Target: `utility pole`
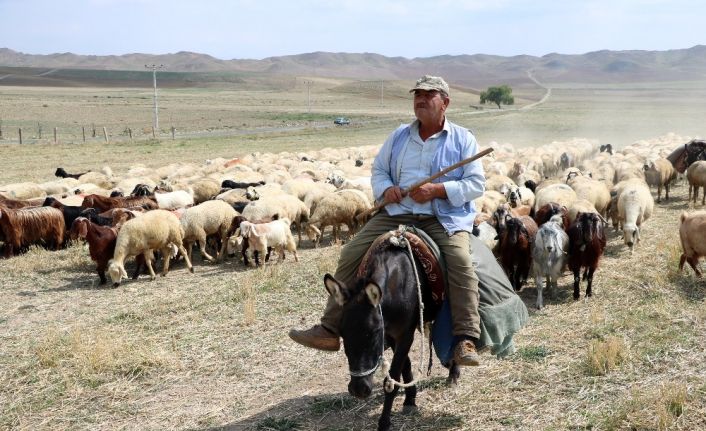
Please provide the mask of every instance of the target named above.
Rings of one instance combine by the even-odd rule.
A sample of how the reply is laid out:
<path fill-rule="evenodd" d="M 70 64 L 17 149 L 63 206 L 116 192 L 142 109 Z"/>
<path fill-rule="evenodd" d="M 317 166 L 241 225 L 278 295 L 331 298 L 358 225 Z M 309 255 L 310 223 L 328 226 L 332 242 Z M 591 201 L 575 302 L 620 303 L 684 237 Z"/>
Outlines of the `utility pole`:
<path fill-rule="evenodd" d="M 149 65 L 145 65 L 145 68 L 153 70 L 153 103 L 154 107 L 153 122 L 153 127 L 155 131 L 159 132 L 158 104 L 157 97 L 157 88 L 156 71 L 165 67 L 161 64 L 159 65 L 153 64 Z"/>
<path fill-rule="evenodd" d="M 304 83 L 306 84 L 307 90 L 307 112 L 311 113 L 310 112 L 310 87 L 312 83 L 313 85 L 313 81 L 311 81 L 305 80 Z"/>

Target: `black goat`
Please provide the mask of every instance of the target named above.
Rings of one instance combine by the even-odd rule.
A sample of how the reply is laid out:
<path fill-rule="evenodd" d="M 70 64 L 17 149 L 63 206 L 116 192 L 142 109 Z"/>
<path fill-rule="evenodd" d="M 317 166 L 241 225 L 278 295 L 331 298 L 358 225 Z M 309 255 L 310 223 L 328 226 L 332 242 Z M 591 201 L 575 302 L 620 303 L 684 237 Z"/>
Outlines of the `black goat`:
<path fill-rule="evenodd" d="M 55 176 L 63 178 L 72 178 L 77 179 L 81 176 L 91 171 L 75 174 L 70 174 L 66 172 L 63 168 L 59 167 L 55 172 Z"/>

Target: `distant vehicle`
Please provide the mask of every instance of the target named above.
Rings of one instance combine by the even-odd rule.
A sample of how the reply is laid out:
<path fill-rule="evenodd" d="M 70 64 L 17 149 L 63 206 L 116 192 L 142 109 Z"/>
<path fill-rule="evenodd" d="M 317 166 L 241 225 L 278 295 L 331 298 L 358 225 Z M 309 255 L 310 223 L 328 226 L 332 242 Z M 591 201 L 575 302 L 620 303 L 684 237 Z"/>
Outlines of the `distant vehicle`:
<path fill-rule="evenodd" d="M 339 125 L 349 125 L 351 120 L 345 117 L 339 117 L 334 120 L 334 124 Z"/>

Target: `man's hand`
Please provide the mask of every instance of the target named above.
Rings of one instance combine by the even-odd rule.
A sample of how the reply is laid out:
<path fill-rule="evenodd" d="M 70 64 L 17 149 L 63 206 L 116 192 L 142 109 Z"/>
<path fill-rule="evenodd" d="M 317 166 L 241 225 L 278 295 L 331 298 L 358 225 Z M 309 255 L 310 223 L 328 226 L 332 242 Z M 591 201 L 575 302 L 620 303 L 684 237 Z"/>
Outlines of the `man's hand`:
<path fill-rule="evenodd" d="M 398 186 L 391 186 L 385 190 L 383 195 L 385 203 L 398 203 L 403 199 L 403 195 L 402 189 Z"/>
<path fill-rule="evenodd" d="M 441 198 L 445 199 L 447 197 L 445 188 L 442 183 L 428 183 L 421 186 L 417 189 L 409 194 L 409 195 L 415 202 L 420 203 L 425 203 L 433 199 L 437 198 Z"/>

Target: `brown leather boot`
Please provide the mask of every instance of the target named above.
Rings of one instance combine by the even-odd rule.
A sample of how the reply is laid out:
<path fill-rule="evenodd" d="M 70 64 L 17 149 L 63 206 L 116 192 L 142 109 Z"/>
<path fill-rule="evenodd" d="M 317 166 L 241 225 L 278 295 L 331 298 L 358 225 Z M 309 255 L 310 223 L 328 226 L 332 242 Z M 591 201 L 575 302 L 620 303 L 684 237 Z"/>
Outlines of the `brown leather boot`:
<path fill-rule="evenodd" d="M 457 365 L 462 366 L 478 366 L 480 363 L 480 358 L 472 341 L 468 340 L 460 340 L 457 344 L 454 350 L 454 361 Z"/>
<path fill-rule="evenodd" d="M 304 346 L 325 351 L 338 351 L 340 348 L 340 341 L 339 337 L 328 330 L 321 325 L 316 325 L 309 329 L 303 330 L 290 329 L 289 333 L 289 337 L 296 342 Z"/>

